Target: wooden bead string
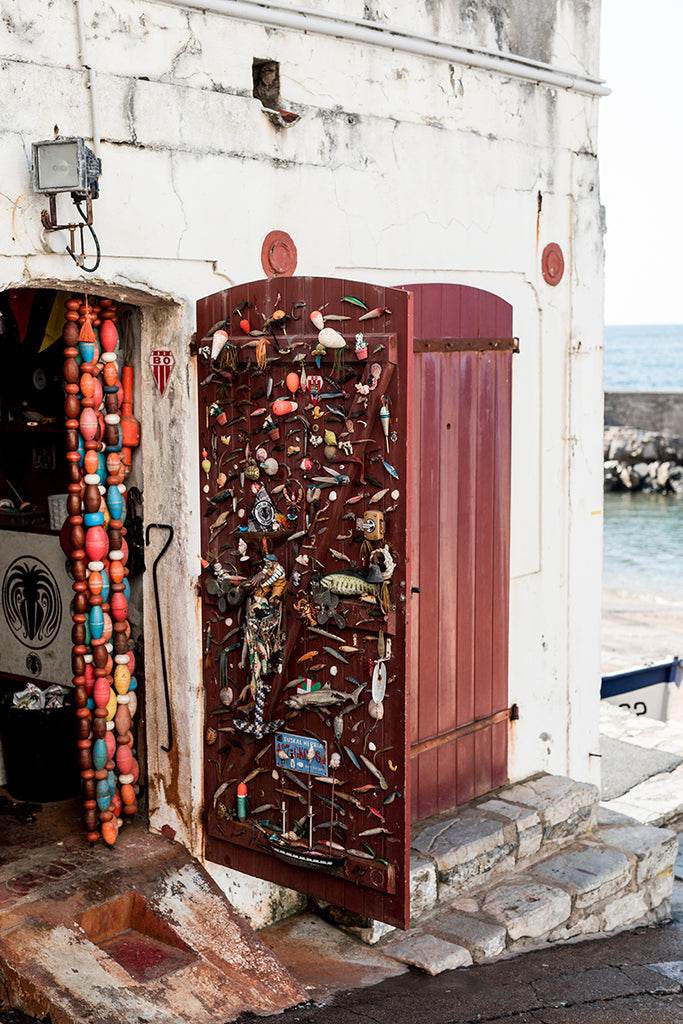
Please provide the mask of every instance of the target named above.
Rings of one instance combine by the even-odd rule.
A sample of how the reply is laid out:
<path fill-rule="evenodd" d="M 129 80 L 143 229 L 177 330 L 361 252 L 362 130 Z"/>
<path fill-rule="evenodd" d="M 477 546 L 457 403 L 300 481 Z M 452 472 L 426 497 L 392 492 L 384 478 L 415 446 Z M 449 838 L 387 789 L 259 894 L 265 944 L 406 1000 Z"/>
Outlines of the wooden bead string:
<path fill-rule="evenodd" d="M 72 637 L 72 663 L 79 731 L 79 760 L 83 789 L 84 820 L 87 840 L 93 844 L 101 836 L 110 846 L 117 838 L 121 811 L 133 815 L 137 809 L 135 788 L 139 769 L 132 752 L 133 740 L 131 721 L 136 705 L 133 655 L 128 646 L 129 633 L 126 567 L 124 468 L 120 461 L 121 435 L 119 426 L 120 386 L 115 350 L 117 346 L 116 310 L 112 300 L 102 299 L 99 306 L 90 307 L 86 301 L 67 300 L 63 336 L 67 459 L 69 463 L 68 506 L 75 592 Z M 94 331 L 99 326 L 101 351 Z"/>

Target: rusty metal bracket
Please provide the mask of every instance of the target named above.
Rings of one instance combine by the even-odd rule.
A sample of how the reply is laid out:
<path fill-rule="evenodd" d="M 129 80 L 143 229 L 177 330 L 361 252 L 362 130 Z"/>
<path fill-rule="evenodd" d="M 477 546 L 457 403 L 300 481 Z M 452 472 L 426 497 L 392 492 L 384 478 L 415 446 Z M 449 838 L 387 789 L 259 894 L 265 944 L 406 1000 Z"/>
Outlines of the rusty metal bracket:
<path fill-rule="evenodd" d="M 146 546 L 150 545 L 150 531 L 154 529 L 167 530 L 169 535 L 165 543 L 153 564 L 153 580 L 158 632 L 159 636 L 167 720 L 168 747 L 161 745 L 161 750 L 168 753 L 173 749 L 173 734 L 168 677 L 167 671 L 164 640 L 157 575 L 157 565 L 171 544 L 174 534 L 174 529 L 170 524 L 147 524 L 145 539 Z"/>

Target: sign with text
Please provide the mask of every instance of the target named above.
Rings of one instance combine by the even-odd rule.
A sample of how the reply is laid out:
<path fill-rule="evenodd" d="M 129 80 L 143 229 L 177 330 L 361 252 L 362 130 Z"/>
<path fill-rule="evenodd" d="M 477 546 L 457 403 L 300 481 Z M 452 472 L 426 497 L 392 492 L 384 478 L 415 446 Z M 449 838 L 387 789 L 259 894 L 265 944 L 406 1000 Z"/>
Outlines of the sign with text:
<path fill-rule="evenodd" d="M 300 736 L 283 733 L 277 733 L 275 737 L 276 764 L 281 768 L 319 776 L 327 776 L 327 744 L 311 737 Z"/>

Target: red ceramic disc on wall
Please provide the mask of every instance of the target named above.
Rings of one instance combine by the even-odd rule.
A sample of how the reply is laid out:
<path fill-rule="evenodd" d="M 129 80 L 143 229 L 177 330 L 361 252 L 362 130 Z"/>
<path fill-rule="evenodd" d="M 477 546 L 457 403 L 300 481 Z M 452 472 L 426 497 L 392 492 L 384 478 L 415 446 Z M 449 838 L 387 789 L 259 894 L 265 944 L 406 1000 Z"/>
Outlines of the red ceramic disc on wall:
<path fill-rule="evenodd" d="M 283 276 L 288 277 L 294 274 L 297 264 L 297 249 L 290 235 L 283 231 L 277 230 L 271 232 L 265 237 L 262 247 L 261 260 L 264 271 L 267 277 Z"/>
<path fill-rule="evenodd" d="M 560 245 L 554 242 L 548 244 L 544 249 L 542 255 L 542 271 L 544 279 L 549 285 L 554 286 L 559 284 L 563 276 L 565 264 L 563 254 Z"/>

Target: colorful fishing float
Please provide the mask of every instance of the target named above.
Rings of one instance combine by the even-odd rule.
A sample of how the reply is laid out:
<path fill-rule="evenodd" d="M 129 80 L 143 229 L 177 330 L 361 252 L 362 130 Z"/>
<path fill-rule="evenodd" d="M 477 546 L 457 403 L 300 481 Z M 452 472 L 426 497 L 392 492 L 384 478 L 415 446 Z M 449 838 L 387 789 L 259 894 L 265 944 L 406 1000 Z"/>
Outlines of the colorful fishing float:
<path fill-rule="evenodd" d="M 139 424 L 132 414 L 132 368 L 123 367 L 124 388 L 118 378 L 116 308 L 112 300 L 104 299 L 92 307 L 87 298 L 67 300 L 63 334 L 66 440 L 69 480 L 67 505 L 74 593 L 72 666 L 78 727 L 79 765 L 81 774 L 84 822 L 87 840 L 94 844 L 100 837 L 111 846 L 116 840 L 123 815 L 133 815 L 137 809 L 135 786 L 139 771 L 135 757 L 132 719 L 135 709 L 134 659 L 129 643 L 125 523 L 126 513 L 124 476 L 130 465 L 130 452 L 140 441 Z"/>

